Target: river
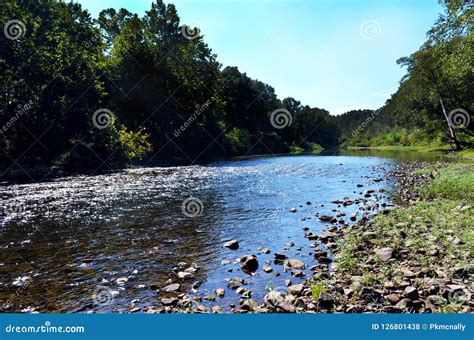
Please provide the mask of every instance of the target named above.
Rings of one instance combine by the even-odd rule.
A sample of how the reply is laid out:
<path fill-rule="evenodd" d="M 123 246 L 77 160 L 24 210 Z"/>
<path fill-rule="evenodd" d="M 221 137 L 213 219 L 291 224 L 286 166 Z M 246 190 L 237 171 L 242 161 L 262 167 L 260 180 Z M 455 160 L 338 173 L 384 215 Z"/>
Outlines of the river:
<path fill-rule="evenodd" d="M 132 169 L 116 173 L 93 176 L 71 176 L 40 183 L 4 184 L 0 188 L 4 211 L 1 222 L 0 265 L 0 303 L 5 312 L 119 312 L 142 311 L 159 304 L 161 298 L 170 295 L 156 290 L 174 282 L 181 283 L 181 292 L 202 298 L 214 294 L 215 288 L 225 288 L 225 297 L 202 303 L 209 306 L 221 305 L 224 311 L 230 310 L 229 304 L 238 304 L 238 294 L 227 286 L 229 279 L 239 277 L 245 279 L 245 287 L 252 292 L 252 298 L 260 303 L 268 288 L 283 289 L 286 278 L 297 284 L 305 279 L 295 277 L 273 262 L 275 251 L 305 262 L 305 277 L 311 274 L 309 267 L 313 265 L 311 242 L 305 236 L 305 227 L 315 234 L 322 233 L 329 224 L 319 221 L 316 215 L 343 213 L 344 223 L 350 224 L 349 216 L 374 203 L 374 197 L 384 201 L 393 189 L 392 183 L 383 176 L 400 158 L 355 154 L 334 156 L 304 156 L 259 157 L 242 160 L 216 162 L 201 166 Z M 255 254 L 260 266 L 253 276 L 242 272 L 236 259 L 244 254 Z M 343 207 L 330 202 L 348 197 L 352 199 L 361 198 L 365 190 L 375 190 L 374 194 L 364 202 Z M 176 268 L 181 261 L 184 269 L 194 263 L 200 268 L 191 279 L 181 280 L 176 276 Z M 96 300 L 93 295 L 105 286 L 111 293 L 105 304 Z M 232 239 L 238 240 L 240 245 L 238 250 L 225 249 L 222 244 Z M 267 265 L 274 271 L 267 273 L 261 270 Z M 265 255 L 260 247 L 267 247 L 271 252 Z M 193 292 L 190 286 L 199 281 Z"/>

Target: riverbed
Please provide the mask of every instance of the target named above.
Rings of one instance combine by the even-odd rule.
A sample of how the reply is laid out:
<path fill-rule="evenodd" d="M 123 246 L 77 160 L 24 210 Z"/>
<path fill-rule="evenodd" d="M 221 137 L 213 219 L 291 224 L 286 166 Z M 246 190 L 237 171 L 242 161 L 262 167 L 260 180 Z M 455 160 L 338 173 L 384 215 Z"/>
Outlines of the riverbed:
<path fill-rule="evenodd" d="M 269 289 L 285 289 L 289 279 L 294 284 L 302 282 L 311 275 L 310 267 L 315 264 L 312 244 L 304 234 L 321 234 L 329 224 L 318 219 L 322 215 L 338 215 L 338 225 L 348 225 L 353 214 L 360 216 L 362 208 L 383 202 L 389 203 L 394 184 L 384 176 L 399 158 L 364 155 L 339 156 L 297 156 L 261 157 L 191 166 L 133 169 L 98 176 L 71 176 L 40 183 L 7 184 L 0 187 L 4 213 L 1 220 L 0 259 L 0 302 L 4 312 L 143 312 L 160 305 L 161 299 L 187 293 L 197 303 L 210 307 L 219 305 L 226 312 L 238 304 L 240 295 L 228 286 L 236 277 L 256 301 L 261 301 Z M 303 275 L 296 277 L 273 260 L 276 252 L 304 263 Z M 251 275 L 242 271 L 237 259 L 246 254 L 257 255 L 259 269 Z M 179 292 L 165 293 L 162 288 L 173 283 L 180 283 Z M 362 199 L 360 204 L 343 205 L 332 202 L 345 199 Z M 240 248 L 233 250 L 223 247 L 225 241 L 238 240 Z M 181 280 L 176 273 L 192 268 L 190 276 Z M 214 291 L 219 288 L 225 289 L 224 297 L 217 297 Z M 365 190 L 374 191 L 364 198 Z"/>

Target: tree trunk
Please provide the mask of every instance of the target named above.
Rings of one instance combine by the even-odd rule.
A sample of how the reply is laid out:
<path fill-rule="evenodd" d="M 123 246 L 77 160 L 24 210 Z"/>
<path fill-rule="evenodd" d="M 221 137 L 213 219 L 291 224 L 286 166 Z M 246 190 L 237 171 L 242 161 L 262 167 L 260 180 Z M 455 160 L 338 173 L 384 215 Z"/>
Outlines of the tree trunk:
<path fill-rule="evenodd" d="M 440 101 L 443 112 L 444 115 L 448 125 L 448 127 L 450 134 L 452 140 L 455 145 L 455 151 L 460 150 L 462 149 L 460 144 L 455 133 L 454 129 L 453 129 L 449 120 L 448 115 L 445 108 L 444 103 L 441 96 L 439 96 Z"/>

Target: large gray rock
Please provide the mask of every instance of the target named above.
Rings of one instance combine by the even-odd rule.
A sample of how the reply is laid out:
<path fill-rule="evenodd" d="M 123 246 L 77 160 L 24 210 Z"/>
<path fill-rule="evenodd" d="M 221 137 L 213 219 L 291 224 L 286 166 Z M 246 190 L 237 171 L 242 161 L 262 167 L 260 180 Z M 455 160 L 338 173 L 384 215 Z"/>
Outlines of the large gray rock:
<path fill-rule="evenodd" d="M 305 269 L 305 265 L 302 261 L 295 259 L 289 259 L 285 261 L 284 266 L 285 270 L 288 270 L 289 268 L 300 269 Z"/>

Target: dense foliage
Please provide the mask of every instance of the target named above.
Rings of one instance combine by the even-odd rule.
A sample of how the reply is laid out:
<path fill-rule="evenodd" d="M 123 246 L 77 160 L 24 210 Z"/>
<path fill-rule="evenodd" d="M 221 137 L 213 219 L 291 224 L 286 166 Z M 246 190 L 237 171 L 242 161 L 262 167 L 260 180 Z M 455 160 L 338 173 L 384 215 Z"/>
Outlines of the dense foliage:
<path fill-rule="evenodd" d="M 174 6 L 157 0 L 143 17 L 123 9 L 105 9 L 95 21 L 79 4 L 48 0 L 42 1 L 25 0 L 1 2 L 0 7 L 0 22 L 7 30 L 0 40 L 1 125 L 0 138 L 0 162 L 3 168 L 24 168 L 55 165 L 67 169 L 105 170 L 136 162 L 146 164 L 186 162 L 193 163 L 219 156 L 287 152 L 294 148 L 311 149 L 317 144 L 327 147 L 336 146 L 340 139 L 327 111 L 302 105 L 294 98 L 278 99 L 272 87 L 241 72 L 235 67 L 223 68 L 196 28 L 182 25 Z"/>
<path fill-rule="evenodd" d="M 434 144 L 438 145 L 450 143 L 458 149 L 472 142 L 473 124 L 453 127 L 447 116 L 455 109 L 468 114 L 474 112 L 474 36 L 472 30 L 474 18 L 472 0 L 442 0 L 445 10 L 428 33 L 428 39 L 418 51 L 397 61 L 408 70 L 396 92 L 379 110 L 356 110 L 334 118 L 325 110 L 303 105 L 294 98 L 279 99 L 271 86 L 251 78 L 234 67 L 223 67 L 198 30 L 182 24 L 174 6 L 157 0 L 143 17 L 123 9 L 105 9 L 96 20 L 78 4 L 51 0 L 18 0 L 0 2 L 0 22 L 4 30 L 0 45 L 0 164 L 4 174 L 13 169 L 20 170 L 40 166 L 72 169 L 105 170 L 131 164 L 195 163 L 222 156 L 273 153 L 334 147 L 342 143 L 361 146 Z"/>

